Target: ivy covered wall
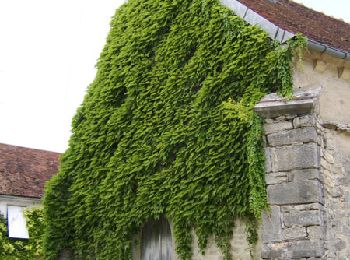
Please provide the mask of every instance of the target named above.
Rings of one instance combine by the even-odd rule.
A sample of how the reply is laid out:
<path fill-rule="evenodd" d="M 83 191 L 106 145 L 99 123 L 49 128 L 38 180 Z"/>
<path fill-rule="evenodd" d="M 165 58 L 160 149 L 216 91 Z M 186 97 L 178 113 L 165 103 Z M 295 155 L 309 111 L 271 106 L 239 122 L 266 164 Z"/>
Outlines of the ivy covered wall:
<path fill-rule="evenodd" d="M 199 246 L 204 249 L 209 235 L 215 235 L 216 242 L 229 259 L 229 243 L 235 218 L 245 218 L 248 222 L 249 238 L 252 243 L 256 240 L 254 224 L 262 209 L 266 207 L 266 193 L 264 179 L 264 158 L 261 139 L 261 123 L 252 111 L 254 104 L 267 93 L 278 91 L 286 96 L 291 90 L 291 62 L 294 49 L 301 44 L 301 40 L 293 40 L 283 46 L 271 41 L 261 29 L 248 25 L 241 19 L 219 4 L 217 0 L 131 0 L 119 8 L 111 21 L 111 29 L 105 46 L 97 63 L 97 74 L 73 120 L 69 147 L 62 157 L 60 172 L 49 183 L 44 201 L 47 226 L 44 245 L 45 259 L 55 259 L 63 248 L 73 250 L 76 259 L 131 259 L 131 240 L 146 221 L 163 215 L 172 220 L 178 255 L 182 259 L 191 259 L 191 228 L 199 236 Z"/>

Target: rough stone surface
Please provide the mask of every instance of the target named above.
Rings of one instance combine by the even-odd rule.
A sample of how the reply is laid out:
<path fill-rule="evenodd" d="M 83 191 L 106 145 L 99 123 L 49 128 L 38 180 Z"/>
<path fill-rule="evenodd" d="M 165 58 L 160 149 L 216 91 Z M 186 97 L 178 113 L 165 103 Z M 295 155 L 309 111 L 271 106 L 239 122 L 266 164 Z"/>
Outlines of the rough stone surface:
<path fill-rule="evenodd" d="M 285 130 L 294 128 L 292 122 L 288 121 L 282 121 L 280 122 L 272 123 L 268 124 L 264 124 L 264 128 L 265 134 L 269 134 L 279 132 Z"/>
<path fill-rule="evenodd" d="M 262 229 L 262 259 L 318 259 L 324 256 L 324 237 L 321 232 L 325 230 L 324 212 L 323 179 L 320 173 L 320 150 L 319 146 L 322 142 L 319 131 L 317 131 L 315 116 L 308 114 L 299 116 L 292 113 L 277 115 L 272 112 L 273 118 L 265 118 L 265 148 L 267 173 L 265 177 L 268 195 L 268 200 L 271 210 L 268 214 L 263 214 Z M 264 112 L 264 116 L 269 114 L 264 108 L 260 107 Z M 339 243 L 336 245 L 340 248 L 343 244 Z M 282 106 L 279 111 L 286 111 Z"/>
<path fill-rule="evenodd" d="M 307 237 L 306 228 L 302 227 L 293 227 L 291 228 L 285 228 L 283 234 L 285 239 L 288 240 L 305 239 Z"/>
<path fill-rule="evenodd" d="M 279 132 L 277 133 L 271 134 L 267 136 L 269 146 L 280 146 L 289 145 L 297 143 L 317 142 L 317 136 L 316 129 L 313 127 L 306 127 L 302 128 L 292 129 L 291 130 Z"/>
<path fill-rule="evenodd" d="M 262 239 L 265 241 L 281 241 L 282 239 L 282 225 L 280 207 L 275 206 L 271 206 L 270 208 L 270 212 L 267 212 L 263 213 L 262 218 Z"/>
<path fill-rule="evenodd" d="M 326 56 L 321 56 L 310 53 L 301 71 L 295 70 L 293 82 L 296 90 L 310 90 L 322 87 L 314 108 L 312 114 L 300 115 L 293 114 L 276 116 L 264 119 L 265 127 L 266 149 L 269 153 L 269 170 L 266 177 L 269 193 L 269 203 L 274 200 L 274 207 L 279 207 L 282 224 L 281 230 L 282 236 L 282 241 L 270 241 L 266 239 L 262 241 L 262 258 L 269 259 L 329 259 L 333 260 L 342 259 L 350 259 L 350 136 L 348 131 L 350 123 L 350 103 L 348 102 L 350 95 L 350 84 L 342 76 L 343 69 L 338 75 L 339 69 L 344 67 L 344 63 L 337 63 Z M 302 183 L 313 183 L 319 187 L 320 200 L 316 202 L 294 203 L 285 199 L 278 199 L 278 197 L 290 197 L 289 193 L 294 192 L 289 189 L 283 193 L 283 189 L 289 185 L 298 185 Z M 309 127 L 316 128 L 317 140 L 308 142 L 316 144 L 304 160 L 310 163 L 302 163 L 302 158 L 294 157 L 303 151 L 307 142 L 303 140 L 303 136 L 298 137 L 296 128 L 300 132 Z M 322 73 L 314 69 L 314 60 L 326 65 Z M 304 235 L 303 230 L 306 230 L 306 238 Z M 297 191 L 292 196 L 297 196 Z M 309 156 L 314 153 L 315 157 Z M 350 66 L 345 66 L 349 70 Z"/>
<path fill-rule="evenodd" d="M 325 237 L 325 227 L 317 226 L 310 226 L 306 228 L 306 230 L 308 237 L 312 237 L 314 239 L 321 239 Z"/>
<path fill-rule="evenodd" d="M 320 174 L 320 170 L 318 169 L 304 169 L 302 170 L 295 170 L 288 172 L 288 181 L 302 181 L 315 180 L 322 181 L 322 178 Z"/>
<path fill-rule="evenodd" d="M 294 128 L 305 127 L 312 127 L 316 125 L 316 120 L 314 116 L 309 114 L 299 117 L 297 117 L 293 120 L 293 124 Z"/>
<path fill-rule="evenodd" d="M 296 182 L 284 183 L 281 184 L 269 185 L 267 189 L 268 192 L 269 202 L 272 205 L 279 205 L 296 204 L 317 202 L 321 202 L 321 190 L 317 182 L 309 181 L 302 182 L 301 180 Z"/>
<path fill-rule="evenodd" d="M 276 172 L 278 173 L 274 173 L 266 174 L 265 176 L 265 180 L 267 185 L 278 184 L 287 182 L 288 178 L 288 176 L 286 172 Z"/>
<path fill-rule="evenodd" d="M 272 171 L 288 171 L 297 169 L 310 168 L 314 168 L 319 167 L 319 149 L 316 143 L 308 143 L 307 144 L 299 145 L 287 146 L 277 147 L 272 151 L 274 151 L 271 157 L 272 161 Z"/>
<path fill-rule="evenodd" d="M 283 218 L 284 220 L 284 224 L 286 227 L 301 226 L 305 227 L 312 226 L 318 226 L 322 224 L 321 219 L 321 212 L 317 210 L 312 210 L 308 211 L 303 211 L 291 213 L 284 214 Z"/>
<path fill-rule="evenodd" d="M 326 255 L 327 259 L 350 259 L 350 186 L 349 182 L 350 174 L 350 137 L 347 135 L 337 133 L 336 130 L 328 129 L 322 129 L 322 133 L 323 137 L 326 141 L 321 148 L 322 149 L 321 166 L 321 171 L 324 177 L 325 191 L 325 206 L 326 210 L 325 219 L 327 224 L 325 232 L 326 242 Z M 322 232 L 315 229 L 311 230 L 307 232 Z"/>
<path fill-rule="evenodd" d="M 262 258 L 267 259 L 299 259 L 305 257 L 322 257 L 324 251 L 322 242 L 320 241 L 300 240 L 302 241 L 296 241 L 288 242 L 273 244 L 265 244 L 262 249 Z"/>

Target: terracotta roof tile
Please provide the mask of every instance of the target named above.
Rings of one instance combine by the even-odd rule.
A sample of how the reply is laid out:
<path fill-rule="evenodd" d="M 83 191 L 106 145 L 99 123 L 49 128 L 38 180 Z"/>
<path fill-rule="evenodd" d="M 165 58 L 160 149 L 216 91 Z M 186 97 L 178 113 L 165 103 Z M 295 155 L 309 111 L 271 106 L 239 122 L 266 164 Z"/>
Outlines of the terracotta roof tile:
<path fill-rule="evenodd" d="M 293 33 L 301 33 L 308 38 L 346 52 L 350 52 L 350 24 L 346 23 L 345 22 L 326 15 L 320 12 L 315 11 L 295 2 L 287 0 L 238 0 L 238 1 L 281 28 Z"/>
<path fill-rule="evenodd" d="M 0 194 L 21 196 L 28 197 L 40 198 L 43 196 L 44 186 L 45 182 L 58 171 L 59 159 L 60 154 L 47 151 L 21 147 L 4 144 L 0 144 Z"/>

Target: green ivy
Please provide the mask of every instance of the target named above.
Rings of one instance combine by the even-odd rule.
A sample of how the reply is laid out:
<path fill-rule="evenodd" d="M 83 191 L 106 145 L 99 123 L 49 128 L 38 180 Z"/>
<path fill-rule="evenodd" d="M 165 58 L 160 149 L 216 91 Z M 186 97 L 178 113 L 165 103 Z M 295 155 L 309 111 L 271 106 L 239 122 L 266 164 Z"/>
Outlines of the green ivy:
<path fill-rule="evenodd" d="M 219 4 L 217 0 L 131 0 L 119 8 L 111 21 L 111 29 L 105 46 L 97 63 L 97 74 L 73 120 L 69 147 L 62 157 L 60 171 L 48 184 L 44 202 L 47 227 L 45 234 L 44 249 L 46 259 L 55 259 L 61 250 L 70 249 L 76 259 L 131 259 L 132 239 L 147 220 L 156 219 L 163 215 L 172 220 L 177 253 L 181 259 L 191 259 L 192 228 L 198 236 L 200 249 L 204 251 L 209 236 L 214 235 L 217 243 L 226 257 L 230 258 L 229 242 L 235 218 L 246 218 L 251 224 L 260 217 L 261 210 L 267 206 L 264 178 L 264 160 L 261 137 L 261 123 L 253 112 L 253 107 L 266 93 L 278 91 L 284 95 L 291 95 L 291 63 L 294 51 L 304 41 L 298 37 L 281 46 L 269 38 L 267 34 L 257 27 L 251 26 Z M 249 224 L 249 240 L 255 242 L 254 225 Z"/>
<path fill-rule="evenodd" d="M 42 248 L 44 229 L 45 225 L 44 223 L 43 212 L 41 208 L 31 208 L 33 209 L 26 210 L 25 213 L 29 235 L 30 239 L 13 239 L 8 237 L 7 223 L 0 213 L 0 259 L 7 260 L 19 260 L 40 259 L 43 255 Z"/>

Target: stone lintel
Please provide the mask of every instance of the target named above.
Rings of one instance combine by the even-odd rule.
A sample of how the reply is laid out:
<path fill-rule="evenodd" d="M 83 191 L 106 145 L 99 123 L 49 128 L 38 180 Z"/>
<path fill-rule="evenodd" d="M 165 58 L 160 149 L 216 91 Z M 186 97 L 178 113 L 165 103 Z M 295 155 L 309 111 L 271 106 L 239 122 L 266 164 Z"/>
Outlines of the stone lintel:
<path fill-rule="evenodd" d="M 254 111 L 259 114 L 263 118 L 274 118 L 278 117 L 282 115 L 298 115 L 307 114 L 311 113 L 314 107 L 315 103 L 315 99 L 318 95 L 319 89 L 314 90 L 299 92 L 294 93 L 293 97 L 289 99 L 279 96 L 275 93 L 270 94 L 266 96 L 254 107 Z"/>

